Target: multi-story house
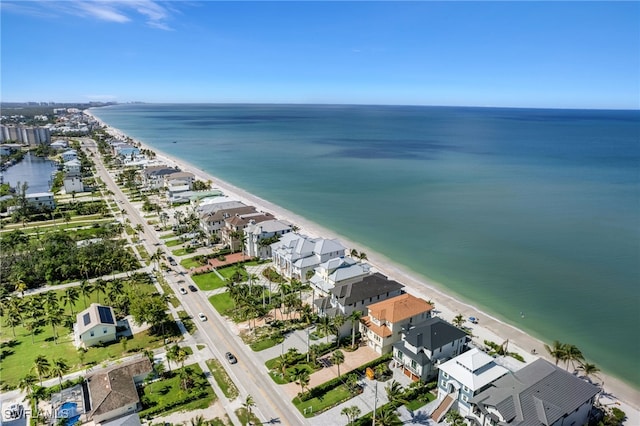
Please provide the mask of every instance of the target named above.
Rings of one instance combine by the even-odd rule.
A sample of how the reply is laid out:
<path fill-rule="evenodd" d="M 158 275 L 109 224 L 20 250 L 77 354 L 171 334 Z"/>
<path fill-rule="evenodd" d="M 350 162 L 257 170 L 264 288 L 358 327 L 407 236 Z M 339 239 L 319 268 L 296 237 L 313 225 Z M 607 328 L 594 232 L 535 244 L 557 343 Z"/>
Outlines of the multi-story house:
<path fill-rule="evenodd" d="M 331 289 L 340 284 L 345 284 L 357 281 L 365 276 L 370 274 L 370 265 L 365 263 L 361 263 L 349 257 L 340 257 L 327 260 L 316 267 L 312 275 L 309 280 L 310 285 L 314 292 L 314 296 L 324 297 L 328 296 Z"/>
<path fill-rule="evenodd" d="M 361 318 L 360 329 L 361 334 L 371 348 L 381 355 L 391 352 L 393 344 L 400 340 L 402 332 L 407 330 L 411 327 L 423 324 L 431 317 L 432 306 L 427 302 L 410 294 L 403 294 L 392 298 L 369 305 L 367 316 Z"/>
<path fill-rule="evenodd" d="M 250 220 L 248 225 L 244 228 L 245 246 L 245 254 L 251 257 L 257 257 L 261 259 L 267 259 L 271 258 L 271 244 L 277 241 L 283 235 L 292 231 L 292 226 L 289 222 L 273 219 L 258 223 L 252 220 Z"/>
<path fill-rule="evenodd" d="M 64 175 L 63 184 L 66 194 L 80 193 L 84 191 L 84 185 L 81 176 L 77 173 L 68 173 Z"/>
<path fill-rule="evenodd" d="M 510 372 L 491 383 L 489 387 L 469 400 L 472 406 L 470 416 L 478 425 L 485 426 L 510 425 L 517 426 L 534 425 L 557 426 L 575 426 L 588 424 L 594 398 L 600 390 L 598 387 L 565 371 L 542 359 L 539 359 L 515 372 Z"/>
<path fill-rule="evenodd" d="M 437 368 L 440 362 L 448 360 L 461 354 L 465 349 L 468 339 L 467 334 L 458 328 L 439 318 L 433 317 L 421 325 L 411 328 L 403 333 L 402 339 L 393 345 L 393 356 L 396 366 L 401 367 L 405 375 L 414 380 L 428 381 L 438 375 Z"/>
<path fill-rule="evenodd" d="M 41 193 L 35 193 L 25 194 L 26 202 L 37 209 L 41 210 L 46 209 L 53 210 L 55 207 L 54 194 L 50 192 L 43 192 Z"/>
<path fill-rule="evenodd" d="M 508 369 L 496 363 L 494 358 L 476 348 L 474 348 L 446 362 L 440 364 L 438 380 L 438 399 L 441 403 L 431 414 L 432 419 L 437 422 L 441 421 L 450 409 L 455 409 L 463 416 L 467 416 L 471 411 L 471 399 L 482 392 L 490 386 L 492 382 L 508 373 Z"/>
<path fill-rule="evenodd" d="M 77 159 L 77 153 L 75 150 L 71 149 L 69 149 L 61 154 L 62 159 L 64 163 Z"/>
<path fill-rule="evenodd" d="M 81 162 L 77 158 L 72 160 L 71 160 L 64 163 L 64 168 L 66 172 L 71 173 L 79 174 L 81 171 Z"/>
<path fill-rule="evenodd" d="M 233 252 L 238 251 L 244 244 L 244 230 L 251 222 L 258 223 L 275 219 L 271 213 L 257 212 L 258 211 L 245 214 L 235 214 L 224 219 L 225 225 L 220 231 L 222 243 L 229 246 Z"/>
<path fill-rule="evenodd" d="M 257 212 L 254 206 L 247 206 L 240 202 L 236 201 L 227 202 L 218 204 L 208 204 L 206 212 L 200 214 L 200 226 L 211 241 L 216 241 L 221 239 L 221 231 L 225 225 L 225 220 L 236 215 L 248 214 Z"/>
<path fill-rule="evenodd" d="M 144 168 L 140 174 L 141 182 L 144 187 L 148 189 L 155 189 L 164 187 L 164 176 L 175 173 L 179 171 L 177 168 L 170 167 L 165 165 L 159 165 L 157 166 L 151 166 Z"/>
<path fill-rule="evenodd" d="M 339 241 L 334 239 L 314 238 L 295 233 L 287 233 L 279 241 L 271 245 L 272 257 L 274 263 L 274 267 L 280 274 L 289 279 L 296 279 L 302 282 L 307 282 L 307 273 L 313 270 L 322 263 L 333 258 L 345 256 L 345 248 Z"/>

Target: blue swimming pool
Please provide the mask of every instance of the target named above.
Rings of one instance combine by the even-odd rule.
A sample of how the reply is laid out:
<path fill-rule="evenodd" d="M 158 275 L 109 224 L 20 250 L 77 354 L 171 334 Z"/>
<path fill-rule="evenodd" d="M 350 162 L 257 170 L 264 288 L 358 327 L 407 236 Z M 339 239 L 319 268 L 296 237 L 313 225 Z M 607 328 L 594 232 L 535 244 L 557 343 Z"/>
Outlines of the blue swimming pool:
<path fill-rule="evenodd" d="M 58 419 L 63 419 L 61 418 L 67 419 L 66 426 L 72 426 L 76 424 L 79 420 L 80 416 L 77 412 L 77 403 L 71 402 L 65 402 L 59 407 L 57 414 Z"/>

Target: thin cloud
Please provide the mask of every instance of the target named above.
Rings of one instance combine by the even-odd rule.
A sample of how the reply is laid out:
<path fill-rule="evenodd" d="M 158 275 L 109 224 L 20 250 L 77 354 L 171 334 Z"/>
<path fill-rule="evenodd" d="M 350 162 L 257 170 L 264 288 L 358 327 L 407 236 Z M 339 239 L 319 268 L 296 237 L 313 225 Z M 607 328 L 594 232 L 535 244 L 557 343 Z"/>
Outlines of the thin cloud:
<path fill-rule="evenodd" d="M 172 30 L 168 22 L 178 12 L 174 9 L 169 7 L 169 3 L 165 3 L 153 0 L 79 0 L 57 1 L 41 0 L 27 3 L 30 7 L 25 6 L 25 3 L 2 0 L 0 4 L 3 11 L 42 17 L 51 17 L 63 15 L 71 15 L 84 18 L 122 24 L 143 20 L 148 27 L 164 30 Z"/>

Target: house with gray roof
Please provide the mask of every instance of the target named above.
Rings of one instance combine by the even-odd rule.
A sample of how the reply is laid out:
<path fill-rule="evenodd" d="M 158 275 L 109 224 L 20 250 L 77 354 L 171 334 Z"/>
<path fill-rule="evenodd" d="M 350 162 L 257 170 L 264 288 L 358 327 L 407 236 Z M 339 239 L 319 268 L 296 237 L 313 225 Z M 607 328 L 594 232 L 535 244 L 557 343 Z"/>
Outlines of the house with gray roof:
<path fill-rule="evenodd" d="M 496 380 L 510 371 L 497 363 L 494 358 L 476 348 L 473 348 L 450 360 L 440 364 L 437 387 L 439 404 L 431 414 L 432 419 L 437 422 L 441 421 L 450 409 L 454 409 L 464 416 L 468 415 L 471 411 L 471 399 L 485 390 Z"/>
<path fill-rule="evenodd" d="M 427 381 L 437 376 L 439 364 L 461 354 L 465 349 L 468 338 L 465 332 L 438 317 L 428 318 L 425 323 L 403 332 L 401 340 L 393 345 L 393 359 L 396 366 L 402 368 L 403 373 L 413 380 Z"/>
<path fill-rule="evenodd" d="M 359 262 L 349 257 L 336 257 L 328 260 L 315 267 L 313 276 L 308 280 L 315 294 L 323 297 L 328 296 L 331 289 L 340 284 L 344 284 L 357 281 L 370 273 L 371 268 L 369 264 Z"/>
<path fill-rule="evenodd" d="M 87 378 L 87 386 L 91 409 L 88 413 L 87 418 L 97 424 L 134 413 L 141 407 L 136 385 L 142 382 L 147 375 L 152 371 L 151 363 L 147 357 L 143 357 L 138 360 L 97 373 Z"/>
<path fill-rule="evenodd" d="M 296 233 L 289 233 L 282 236 L 281 240 L 271 245 L 272 253 L 272 257 L 275 269 L 282 275 L 289 279 L 296 279 L 302 282 L 308 281 L 307 272 L 312 271 L 322 263 L 334 258 L 345 256 L 345 247 L 336 239 L 313 238 Z"/>
<path fill-rule="evenodd" d="M 116 330 L 117 324 L 114 312 L 111 307 L 92 303 L 88 308 L 77 314 L 74 326 L 74 332 L 75 342 L 77 347 L 88 347 L 116 340 Z"/>
<path fill-rule="evenodd" d="M 470 401 L 472 408 L 467 418 L 475 425 L 490 426 L 502 425 L 525 426 L 575 426 L 587 424 L 594 400 L 600 389 L 596 386 L 565 371 L 541 358 L 517 371 L 509 373 L 491 383 L 490 387 L 473 397 Z"/>
<path fill-rule="evenodd" d="M 245 242 L 245 254 L 251 257 L 257 257 L 261 259 L 267 259 L 271 258 L 271 243 L 275 242 L 283 235 L 292 231 L 292 225 L 288 222 L 276 219 L 272 219 L 261 222 L 250 220 L 249 224 L 244 228 Z"/>

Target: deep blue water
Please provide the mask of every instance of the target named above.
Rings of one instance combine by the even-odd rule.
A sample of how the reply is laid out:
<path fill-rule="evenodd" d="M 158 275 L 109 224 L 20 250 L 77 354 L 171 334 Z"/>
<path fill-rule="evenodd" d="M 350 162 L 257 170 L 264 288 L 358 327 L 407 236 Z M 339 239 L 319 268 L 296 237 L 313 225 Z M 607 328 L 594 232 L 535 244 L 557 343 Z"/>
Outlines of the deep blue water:
<path fill-rule="evenodd" d="M 636 337 L 640 316 L 640 111 L 619 111 L 373 106 L 251 105 L 184 105 L 122 105 L 92 110 L 99 118 L 140 140 L 363 244 L 414 270 L 443 284 L 447 291 L 548 342 L 555 340 L 576 344 L 592 362 L 640 388 L 640 344 Z"/>

